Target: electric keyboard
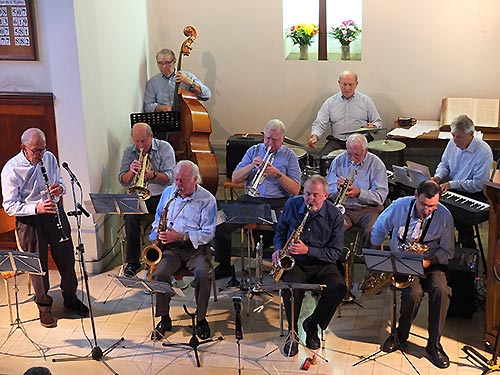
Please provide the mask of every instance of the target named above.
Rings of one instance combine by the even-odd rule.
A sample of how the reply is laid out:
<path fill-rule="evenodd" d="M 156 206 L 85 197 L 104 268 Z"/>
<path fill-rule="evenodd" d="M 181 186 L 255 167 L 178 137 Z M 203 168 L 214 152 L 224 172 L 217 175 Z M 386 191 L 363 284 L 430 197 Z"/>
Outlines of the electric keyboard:
<path fill-rule="evenodd" d="M 487 221 L 489 216 L 489 204 L 464 196 L 455 192 L 448 191 L 440 197 L 440 201 L 451 213 L 455 222 L 459 222 L 468 225 L 475 225 Z M 389 198 L 394 200 L 400 197 L 414 194 L 415 190 L 414 188 L 399 183 L 394 180 L 394 173 L 391 171 L 387 171 L 387 173 L 389 184 Z"/>

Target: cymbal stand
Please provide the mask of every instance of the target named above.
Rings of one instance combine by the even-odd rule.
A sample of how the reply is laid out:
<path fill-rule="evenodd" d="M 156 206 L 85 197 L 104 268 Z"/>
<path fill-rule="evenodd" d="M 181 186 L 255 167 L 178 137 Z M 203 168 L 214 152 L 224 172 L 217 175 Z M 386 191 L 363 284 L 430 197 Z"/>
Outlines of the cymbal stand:
<path fill-rule="evenodd" d="M 168 343 L 166 342 L 162 343 L 163 346 L 168 347 L 186 346 L 190 348 L 194 351 L 195 355 L 196 363 L 197 367 L 201 367 L 198 351 L 198 346 L 208 343 L 216 341 L 221 341 L 225 338 L 221 335 L 218 337 L 214 337 L 203 340 L 202 341 L 198 340 L 196 333 L 197 334 L 196 313 L 190 313 L 187 309 L 186 305 L 184 303 L 183 308 L 186 314 L 191 317 L 191 321 L 192 335 L 188 343 Z"/>
<path fill-rule="evenodd" d="M 468 360 L 470 356 L 470 359 L 481 367 L 483 371 L 482 375 L 490 374 L 494 372 L 500 372 L 500 365 L 498 362 L 499 349 L 500 325 L 500 320 L 497 326 L 497 333 L 494 346 L 492 349 L 492 358 L 493 359 L 489 360 L 480 353 L 474 348 L 468 345 L 463 346 L 462 349 L 467 355 Z"/>
<path fill-rule="evenodd" d="M 122 337 L 109 347 L 103 351 L 98 344 L 92 306 L 90 298 L 90 290 L 88 280 L 88 273 L 86 268 L 84 244 L 83 245 L 81 226 L 81 216 L 83 212 L 88 218 L 89 214 L 77 200 L 74 187 L 76 180 L 75 176 L 71 175 L 72 195 L 75 209 L 73 213 L 75 217 L 77 225 L 77 232 L 78 244 L 76 248 L 80 257 L 80 263 L 82 270 L 89 311 L 93 337 L 93 342 L 91 351 L 87 356 L 79 357 L 57 358 L 52 359 L 52 362 L 61 362 L 78 361 L 93 360 L 101 362 L 106 368 L 114 374 L 118 374 L 106 361 L 106 355 L 116 348 L 124 339 L 124 337 Z M 82 195 L 81 187 L 80 188 L 80 194 Z"/>

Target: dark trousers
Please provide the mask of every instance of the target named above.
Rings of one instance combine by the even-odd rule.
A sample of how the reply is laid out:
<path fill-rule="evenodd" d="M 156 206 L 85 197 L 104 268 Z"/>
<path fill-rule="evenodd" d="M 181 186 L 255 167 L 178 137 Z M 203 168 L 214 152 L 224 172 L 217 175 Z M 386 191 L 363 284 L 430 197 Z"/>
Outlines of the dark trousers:
<path fill-rule="evenodd" d="M 429 296 L 428 321 L 428 346 L 438 345 L 443 331 L 451 295 L 451 289 L 447 283 L 445 267 L 441 266 L 431 266 L 425 273 L 426 278 L 415 278 L 409 287 L 402 289 L 400 316 L 397 330 L 400 341 L 405 341 L 408 339 L 412 321 L 413 321 L 417 314 L 425 291 Z"/>
<path fill-rule="evenodd" d="M 231 260 L 232 238 L 232 232 L 236 231 L 244 226 L 244 224 L 223 223 L 217 226 L 215 236 L 215 259 L 223 268 L 230 267 Z M 271 208 L 276 211 L 277 216 L 283 208 L 288 198 L 267 198 L 251 197 L 247 195 L 243 195 L 238 198 L 238 202 L 240 202 L 251 204 L 270 204 Z"/>
<path fill-rule="evenodd" d="M 285 272 L 282 278 L 284 282 L 297 283 L 304 283 L 323 284 L 327 286 L 322 290 L 317 304 L 311 316 L 313 322 L 317 323 L 323 329 L 327 328 L 338 306 L 341 302 L 347 291 L 344 278 L 341 275 L 335 263 L 318 266 L 310 266 L 300 265 L 296 263 L 292 269 Z M 293 322 L 295 331 L 298 331 L 298 320 L 305 290 L 299 289 L 294 289 L 294 313 Z M 291 293 L 289 289 L 282 289 L 282 296 L 285 308 L 289 331 L 292 328 Z"/>
<path fill-rule="evenodd" d="M 27 252 L 38 253 L 40 258 L 42 269 L 46 274 L 42 276 L 30 275 L 35 294 L 35 301 L 40 311 L 50 311 L 53 300 L 48 294 L 50 287 L 48 269 L 48 245 L 50 245 L 52 256 L 61 277 L 61 282 L 60 284 L 63 295 L 65 301 L 70 301 L 76 299 L 77 281 L 76 275 L 74 267 L 75 261 L 70 225 L 61 205 L 59 203 L 59 209 L 64 232 L 69 239 L 60 243 L 61 234 L 56 225 L 55 215 L 49 214 L 38 215 L 22 217 L 16 217 L 16 229 L 22 249 Z"/>
<path fill-rule="evenodd" d="M 141 236 L 140 227 L 141 221 L 145 216 L 145 214 L 130 214 L 124 215 L 126 235 L 126 259 L 125 259 L 127 263 L 139 263 L 141 255 Z M 145 201 L 149 213 L 155 214 L 161 195 L 158 196 L 153 196 Z"/>
<path fill-rule="evenodd" d="M 192 284 L 195 290 L 195 298 L 197 306 L 196 314 L 198 321 L 205 319 L 211 290 L 213 274 L 211 271 L 211 250 L 209 245 L 200 245 L 198 249 L 190 248 L 174 248 L 163 251 L 162 258 L 158 264 L 153 275 L 153 280 L 170 283 L 173 274 L 183 267 L 185 267 L 195 274 Z M 157 292 L 156 297 L 156 317 L 169 315 L 171 295 Z"/>
<path fill-rule="evenodd" d="M 384 208 L 382 205 L 377 206 L 371 206 L 359 208 L 347 208 L 344 217 L 344 221 L 343 228 L 345 232 L 354 225 L 360 226 L 363 229 L 365 241 L 365 245 L 368 247 L 371 247 L 370 243 L 370 239 L 372 228 L 376 220 Z"/>

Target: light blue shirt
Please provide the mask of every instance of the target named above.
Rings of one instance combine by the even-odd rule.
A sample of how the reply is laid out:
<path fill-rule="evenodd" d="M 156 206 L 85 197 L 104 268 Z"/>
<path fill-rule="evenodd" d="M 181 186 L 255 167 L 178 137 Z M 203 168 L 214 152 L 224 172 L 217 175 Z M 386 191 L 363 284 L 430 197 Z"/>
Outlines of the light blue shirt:
<path fill-rule="evenodd" d="M 174 97 L 175 83 L 176 85 L 175 78 L 176 71 L 168 78 L 160 73 L 152 77 L 146 84 L 144 98 L 144 112 L 154 112 L 157 105 L 168 105 L 172 106 Z M 186 71 L 182 72 L 201 88 L 201 94 L 197 96 L 200 101 L 205 101 L 211 98 L 211 90 L 200 80 L 193 74 Z M 187 91 L 192 91 L 191 87 L 184 83 L 180 83 L 180 87 Z"/>
<path fill-rule="evenodd" d="M 454 225 L 452 216 L 446 207 L 439 203 L 437 208 L 433 213 L 433 217 L 425 236 L 420 242 L 430 247 L 424 255 L 424 259 L 427 259 L 434 255 L 438 258 L 439 264 L 446 265 L 453 258 L 455 246 L 454 235 Z M 372 228 L 371 243 L 378 248 L 385 240 L 388 233 L 392 231 L 390 246 L 391 251 L 401 251 L 400 246 L 400 239 L 403 235 L 409 211 L 412 201 L 415 201 L 415 197 L 408 196 L 396 200 L 380 214 Z M 416 226 L 422 225 L 422 220 L 418 220 L 415 216 L 415 204 L 413 204 L 410 223 L 406 240 L 407 243 L 412 242 L 416 237 L 419 230 Z"/>
<path fill-rule="evenodd" d="M 435 176 L 440 177 L 440 183 L 445 182 L 449 179 L 450 189 L 472 193 L 482 191 L 483 185 L 482 180 L 487 180 L 493 163 L 493 155 L 490 146 L 484 141 L 474 136 L 467 149 L 462 150 L 456 146 L 453 140 L 449 141 L 445 149 L 440 162 L 436 169 Z"/>
<path fill-rule="evenodd" d="M 168 142 L 163 140 L 153 139 L 151 148 L 149 155 L 151 163 L 151 169 L 155 172 L 160 173 L 165 173 L 169 178 L 169 184 L 173 183 L 173 177 L 175 165 L 175 153 L 172 147 Z M 134 144 L 125 149 L 122 159 L 119 176 L 118 177 L 119 182 L 124 186 L 131 186 L 132 182 L 129 184 L 122 184 L 122 178 L 123 174 L 130 170 L 131 163 L 139 158 L 140 151 Z M 148 183 L 148 189 L 151 193 L 152 196 L 157 196 L 161 194 L 164 188 L 164 185 L 156 183 L 154 179 Z"/>
<path fill-rule="evenodd" d="M 289 148 L 283 145 L 274 153 L 272 164 L 283 174 L 300 184 L 301 182 L 301 172 L 297 155 Z M 268 177 L 256 188 L 259 193 L 259 197 L 266 198 L 281 198 L 290 196 L 290 194 L 283 188 L 278 180 L 274 177 Z M 235 170 L 246 166 L 252 163 L 253 159 L 258 156 L 264 158 L 267 148 L 262 142 L 249 148 L 245 154 L 241 162 L 236 166 Z M 254 176 L 258 171 L 260 169 L 255 166 L 245 181 L 245 187 L 246 189 L 250 187 Z"/>
<path fill-rule="evenodd" d="M 361 190 L 359 197 L 353 198 L 348 198 L 344 206 L 347 208 L 369 206 L 383 205 L 388 193 L 388 179 L 385 165 L 378 156 L 368 152 L 360 165 L 351 165 L 347 151 L 344 152 L 332 160 L 327 176 L 327 180 L 329 185 L 329 193 L 334 195 L 338 193 L 337 182 L 339 177 L 347 178 L 350 169 L 356 171 L 356 173 L 353 185 Z"/>
<path fill-rule="evenodd" d="M 330 123 L 331 128 L 331 134 L 336 138 L 342 140 L 346 140 L 349 135 L 340 135 L 340 133 L 357 129 L 363 127 L 370 122 L 376 125 L 376 127 L 381 127 L 383 123 L 374 103 L 370 97 L 357 91 L 350 99 L 345 99 L 340 92 L 326 99 L 321 107 L 312 125 L 311 135 L 315 135 L 319 138 L 323 135 Z"/>
<path fill-rule="evenodd" d="M 213 238 L 215 234 L 216 224 L 216 200 L 213 195 L 200 185 L 197 185 L 195 192 L 191 196 L 184 198 L 178 196 L 170 204 L 167 215 L 167 227 L 173 228 L 177 232 L 187 234 L 195 250 L 201 245 L 208 244 Z M 155 219 L 152 225 L 152 231 L 148 239 L 153 241 L 157 239 L 157 231 L 161 215 L 168 201 L 173 197 L 177 187 L 174 185 L 170 185 L 162 193 L 156 212 Z"/>
<path fill-rule="evenodd" d="M 35 209 L 37 204 L 49 198 L 44 178 L 39 164 L 31 164 L 26 158 L 22 151 L 8 161 L 3 168 L 1 174 L 3 206 L 7 214 L 11 216 L 27 216 L 36 215 Z M 50 184 L 57 183 L 62 186 L 65 195 L 66 189 L 61 176 L 60 171 L 56 157 L 50 151 L 46 151 L 43 156 L 43 161 Z"/>

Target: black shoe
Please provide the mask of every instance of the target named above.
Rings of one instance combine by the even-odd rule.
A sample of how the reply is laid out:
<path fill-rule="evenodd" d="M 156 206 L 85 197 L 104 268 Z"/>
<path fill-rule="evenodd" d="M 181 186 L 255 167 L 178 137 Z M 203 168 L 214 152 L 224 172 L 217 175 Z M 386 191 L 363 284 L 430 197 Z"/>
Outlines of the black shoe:
<path fill-rule="evenodd" d="M 57 326 L 57 324 L 51 312 L 49 311 L 40 311 L 39 316 L 41 325 L 46 328 L 52 328 Z"/>
<path fill-rule="evenodd" d="M 306 347 L 312 350 L 315 350 L 320 348 L 320 340 L 318 336 L 318 324 L 314 323 L 310 316 L 303 321 L 303 328 L 306 334 Z"/>
<path fill-rule="evenodd" d="M 196 328 L 197 336 L 202 339 L 207 339 L 211 337 L 211 333 L 209 325 L 206 319 L 204 319 L 199 321 Z"/>
<path fill-rule="evenodd" d="M 163 339 L 167 331 L 171 331 L 172 329 L 172 325 L 171 318 L 168 316 L 163 316 L 160 321 L 156 326 L 154 330 L 151 335 L 151 340 L 154 341 L 159 341 Z"/>
<path fill-rule="evenodd" d="M 298 337 L 294 334 L 289 334 L 285 343 L 284 348 L 284 355 L 290 357 L 292 357 L 298 354 Z"/>
<path fill-rule="evenodd" d="M 124 275 L 130 277 L 134 277 L 141 269 L 141 264 L 139 263 L 128 263 L 124 271 Z"/>
<path fill-rule="evenodd" d="M 234 273 L 234 266 L 229 264 L 230 265 L 226 265 L 220 264 L 215 268 L 214 274 L 215 272 L 215 278 L 216 280 L 227 277 L 231 277 Z"/>
<path fill-rule="evenodd" d="M 77 298 L 76 297 L 74 298 L 69 300 L 65 300 L 64 303 L 64 307 L 69 310 L 77 314 L 82 317 L 87 317 L 89 314 L 89 308 L 85 305 Z"/>
<path fill-rule="evenodd" d="M 407 346 L 406 341 L 399 339 L 399 343 L 400 347 L 398 347 L 393 336 L 394 335 L 390 335 L 385 341 L 382 346 L 382 351 L 389 353 L 393 352 L 399 349 L 402 349 Z"/>
<path fill-rule="evenodd" d="M 448 368 L 450 364 L 449 358 L 445 352 L 440 344 L 436 345 L 426 347 L 426 351 L 429 359 L 433 365 L 441 369 Z"/>

